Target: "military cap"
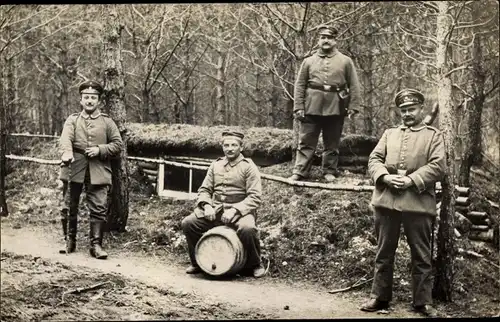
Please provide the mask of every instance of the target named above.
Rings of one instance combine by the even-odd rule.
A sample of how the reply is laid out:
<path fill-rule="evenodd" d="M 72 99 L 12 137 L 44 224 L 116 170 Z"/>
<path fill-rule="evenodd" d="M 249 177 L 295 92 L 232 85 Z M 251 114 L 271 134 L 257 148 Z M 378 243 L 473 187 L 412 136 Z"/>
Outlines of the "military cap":
<path fill-rule="evenodd" d="M 396 94 L 395 99 L 395 103 L 398 108 L 419 104 L 422 104 L 424 101 L 424 95 L 420 92 L 414 89 L 403 89 Z"/>
<path fill-rule="evenodd" d="M 101 95 L 103 92 L 103 88 L 98 82 L 94 81 L 87 81 L 82 84 L 81 84 L 79 88 L 79 91 L 82 95 L 83 93 L 90 94 L 96 94 Z"/>
<path fill-rule="evenodd" d="M 240 132 L 234 131 L 226 131 L 222 132 L 222 138 L 228 137 L 232 137 L 236 138 L 240 140 L 243 140 L 244 136 L 244 134 Z"/>
<path fill-rule="evenodd" d="M 327 35 L 335 37 L 338 33 L 338 30 L 335 28 L 331 26 L 325 25 L 320 25 L 322 26 L 318 27 L 318 34 L 321 35 Z"/>

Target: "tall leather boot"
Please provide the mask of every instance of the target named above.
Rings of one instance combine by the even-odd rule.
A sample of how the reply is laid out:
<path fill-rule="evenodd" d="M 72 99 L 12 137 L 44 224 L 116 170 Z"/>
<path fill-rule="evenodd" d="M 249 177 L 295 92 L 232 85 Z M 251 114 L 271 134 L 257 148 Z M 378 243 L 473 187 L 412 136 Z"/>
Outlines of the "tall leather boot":
<path fill-rule="evenodd" d="M 62 218 L 61 221 L 62 227 L 64 238 L 65 241 L 67 238 L 67 232 L 68 226 L 67 228 L 68 222 L 67 218 Z"/>
<path fill-rule="evenodd" d="M 59 251 L 59 253 L 71 253 L 75 252 L 76 248 L 77 223 L 77 219 L 72 219 L 68 221 L 68 219 L 61 219 L 61 220 L 63 227 L 63 232 L 65 236 L 66 246 L 66 248 Z"/>
<path fill-rule="evenodd" d="M 90 221 L 90 245 L 91 243 L 90 252 L 91 256 L 100 259 L 107 259 L 108 255 L 102 248 L 104 221 Z"/>

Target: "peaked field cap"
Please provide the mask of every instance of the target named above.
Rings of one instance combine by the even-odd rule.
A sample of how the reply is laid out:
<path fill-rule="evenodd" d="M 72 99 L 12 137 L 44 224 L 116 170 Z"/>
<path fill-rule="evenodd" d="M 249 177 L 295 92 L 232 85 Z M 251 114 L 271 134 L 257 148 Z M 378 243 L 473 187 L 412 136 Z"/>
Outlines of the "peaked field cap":
<path fill-rule="evenodd" d="M 80 85 L 79 90 L 80 93 L 95 94 L 101 95 L 103 92 L 103 88 L 98 82 L 94 81 L 86 81 Z"/>
<path fill-rule="evenodd" d="M 320 35 L 324 35 L 335 36 L 338 34 L 338 30 L 334 27 L 327 25 L 322 25 L 318 27 L 318 34 Z"/>
<path fill-rule="evenodd" d="M 240 132 L 236 131 L 223 131 L 222 133 L 222 137 L 235 137 L 241 140 L 244 138 L 244 134 Z"/>
<path fill-rule="evenodd" d="M 421 104 L 425 101 L 424 96 L 420 91 L 413 89 L 403 89 L 396 94 L 395 99 L 395 103 L 398 108 L 419 104 Z"/>

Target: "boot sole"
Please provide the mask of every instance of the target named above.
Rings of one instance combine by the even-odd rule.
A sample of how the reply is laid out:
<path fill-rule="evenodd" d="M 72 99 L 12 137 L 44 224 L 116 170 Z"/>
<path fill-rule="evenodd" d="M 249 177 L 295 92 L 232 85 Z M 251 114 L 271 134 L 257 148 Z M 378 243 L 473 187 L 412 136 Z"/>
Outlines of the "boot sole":
<path fill-rule="evenodd" d="M 68 254 L 76 252 L 75 251 L 75 250 L 67 252 L 66 250 L 59 250 L 59 254 Z"/>

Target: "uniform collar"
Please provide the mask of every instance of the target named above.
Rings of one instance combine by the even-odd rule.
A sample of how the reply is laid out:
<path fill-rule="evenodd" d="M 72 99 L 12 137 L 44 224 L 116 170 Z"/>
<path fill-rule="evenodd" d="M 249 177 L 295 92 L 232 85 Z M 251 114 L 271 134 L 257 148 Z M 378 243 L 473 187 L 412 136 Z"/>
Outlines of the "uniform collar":
<path fill-rule="evenodd" d="M 223 158 L 224 164 L 224 166 L 228 165 L 228 164 L 232 166 L 233 167 L 237 165 L 237 164 L 243 160 L 244 160 L 244 156 L 240 153 L 240 155 L 233 161 L 229 161 L 226 156 Z"/>
<path fill-rule="evenodd" d="M 324 58 L 322 57 L 326 57 L 330 58 L 334 56 L 338 53 L 338 49 L 337 48 L 333 48 L 331 52 L 328 54 L 321 52 L 321 50 L 318 50 L 317 54 L 318 56 Z"/>
<path fill-rule="evenodd" d="M 90 115 L 88 114 L 84 111 L 81 112 L 81 116 L 85 119 L 92 118 L 90 119 L 95 119 L 101 115 L 101 113 L 99 109 L 97 109 Z"/>
<path fill-rule="evenodd" d="M 424 125 L 426 124 L 423 124 L 423 123 L 415 127 L 409 127 L 410 130 L 414 132 L 416 132 L 420 131 L 428 126 Z M 399 127 L 403 130 L 409 129 L 408 128 L 408 127 L 404 125 L 402 125 Z"/>

